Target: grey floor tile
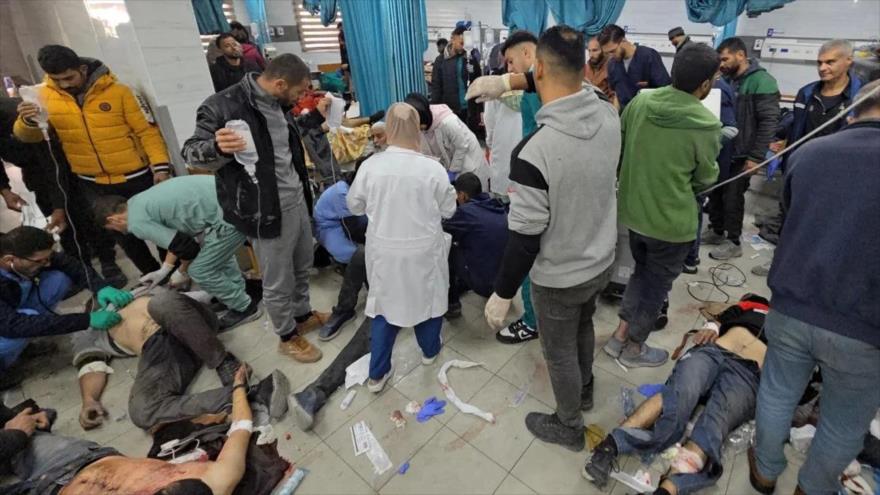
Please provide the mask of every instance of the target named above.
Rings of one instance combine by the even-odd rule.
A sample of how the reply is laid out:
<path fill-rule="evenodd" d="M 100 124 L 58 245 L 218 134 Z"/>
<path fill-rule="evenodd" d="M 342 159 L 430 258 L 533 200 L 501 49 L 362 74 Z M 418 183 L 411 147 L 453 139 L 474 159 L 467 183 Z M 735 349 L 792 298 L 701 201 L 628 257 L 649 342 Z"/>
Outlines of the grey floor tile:
<path fill-rule="evenodd" d="M 500 486 L 495 490 L 495 495 L 534 495 L 537 493 L 531 489 L 512 475 L 508 475 L 502 482 Z"/>
<path fill-rule="evenodd" d="M 488 494 L 494 492 L 508 473 L 448 428 L 442 428 L 422 449 L 409 460 L 411 466 L 405 475 L 396 475 L 380 490 L 380 494 L 418 494 L 431 495 L 439 493 L 472 494 Z"/>
<path fill-rule="evenodd" d="M 295 493 L 302 495 L 313 494 L 323 494 L 358 495 L 375 493 L 366 482 L 331 449 L 322 443 L 297 461 L 297 467 L 310 470 Z"/>

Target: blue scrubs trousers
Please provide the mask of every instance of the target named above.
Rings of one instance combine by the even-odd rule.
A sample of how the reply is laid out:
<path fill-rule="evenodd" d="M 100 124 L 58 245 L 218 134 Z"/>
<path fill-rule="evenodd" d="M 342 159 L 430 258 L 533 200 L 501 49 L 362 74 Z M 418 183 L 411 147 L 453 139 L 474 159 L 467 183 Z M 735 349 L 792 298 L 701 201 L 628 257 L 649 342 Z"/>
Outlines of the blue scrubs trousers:
<path fill-rule="evenodd" d="M 21 305 L 16 309 L 20 314 L 34 315 L 49 313 L 57 304 L 63 300 L 73 284 L 72 280 L 63 272 L 55 270 L 47 270 L 39 273 L 39 283 L 21 282 L 23 295 Z M 26 338 L 12 339 L 0 337 L 0 370 L 4 370 L 10 367 L 18 358 L 31 339 Z"/>
<path fill-rule="evenodd" d="M 371 354 L 369 375 L 371 379 L 378 380 L 382 378 L 390 371 L 393 346 L 400 327 L 391 324 L 382 315 L 377 315 L 373 320 L 371 330 Z M 432 358 L 440 352 L 441 346 L 440 334 L 442 326 L 442 317 L 435 317 L 418 324 L 414 328 L 417 341 L 425 357 Z"/>

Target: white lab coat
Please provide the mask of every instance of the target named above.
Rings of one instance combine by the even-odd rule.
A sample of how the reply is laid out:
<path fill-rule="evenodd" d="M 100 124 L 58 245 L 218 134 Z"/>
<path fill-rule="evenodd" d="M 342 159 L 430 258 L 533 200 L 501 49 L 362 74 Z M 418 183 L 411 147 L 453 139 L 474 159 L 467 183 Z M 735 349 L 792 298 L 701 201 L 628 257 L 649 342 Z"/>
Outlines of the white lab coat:
<path fill-rule="evenodd" d="M 472 131 L 453 113 L 451 112 L 429 130 L 422 133 L 422 147 L 423 153 L 437 158 L 445 168 L 451 172 L 458 173 L 472 172 L 478 176 L 481 180 L 484 190 L 488 191 L 488 178 L 490 174 L 484 151 Z"/>
<path fill-rule="evenodd" d="M 509 183 L 510 161 L 513 149 L 522 140 L 522 118 L 520 112 L 514 110 L 500 100 L 490 100 L 485 103 L 484 121 L 486 129 L 486 143 L 490 151 L 490 192 L 506 196 Z"/>
<path fill-rule="evenodd" d="M 449 280 L 448 259 L 451 237 L 442 230 L 441 219 L 451 217 L 456 211 L 456 195 L 445 170 L 437 161 L 417 152 L 390 145 L 386 151 L 376 154 L 362 164 L 347 196 L 347 204 L 353 215 L 367 214 L 369 221 L 366 237 L 365 259 L 369 286 L 365 312 L 370 317 L 381 315 L 391 324 L 407 328 L 447 312 Z"/>

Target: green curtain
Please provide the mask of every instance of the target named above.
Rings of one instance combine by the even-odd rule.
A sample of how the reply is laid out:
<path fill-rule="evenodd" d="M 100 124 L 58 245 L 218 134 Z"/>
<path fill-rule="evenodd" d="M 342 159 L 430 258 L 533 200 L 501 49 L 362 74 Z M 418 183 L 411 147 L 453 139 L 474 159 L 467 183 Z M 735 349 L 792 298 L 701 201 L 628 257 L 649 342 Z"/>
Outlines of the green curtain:
<path fill-rule="evenodd" d="M 544 0 L 502 0 L 502 23 L 512 31 L 517 30 L 526 30 L 538 36 L 545 30 L 547 21 L 547 6 Z"/>
<path fill-rule="evenodd" d="M 689 21 L 701 23 L 708 22 L 716 26 L 724 26 L 734 20 L 745 10 L 750 17 L 758 16 L 762 13 L 781 8 L 794 0 L 685 0 Z"/>
<path fill-rule="evenodd" d="M 320 14 L 320 18 L 323 25 L 327 26 L 335 20 L 337 9 L 337 0 L 303 0 L 302 3 L 304 8 L 313 15 Z"/>
<path fill-rule="evenodd" d="M 606 26 L 616 22 L 622 10 L 625 0 L 546 0 L 551 12 L 558 23 L 565 24 L 583 32 L 588 36 L 596 35 Z"/>
<path fill-rule="evenodd" d="M 230 31 L 230 27 L 223 12 L 222 4 L 222 0 L 191 0 L 199 31 L 201 35 L 216 34 Z"/>

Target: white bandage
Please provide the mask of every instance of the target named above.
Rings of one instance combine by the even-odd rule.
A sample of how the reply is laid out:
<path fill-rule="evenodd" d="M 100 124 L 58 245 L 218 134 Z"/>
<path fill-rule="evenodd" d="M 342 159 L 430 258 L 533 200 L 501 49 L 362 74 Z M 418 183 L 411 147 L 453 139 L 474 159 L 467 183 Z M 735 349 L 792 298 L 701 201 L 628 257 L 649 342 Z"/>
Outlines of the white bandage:
<path fill-rule="evenodd" d="M 236 431 L 243 430 L 252 433 L 254 429 L 253 426 L 253 422 L 250 420 L 242 420 L 232 423 L 226 435 L 230 435 Z"/>
<path fill-rule="evenodd" d="M 674 473 L 691 474 L 702 471 L 704 466 L 704 462 L 698 454 L 686 448 L 679 448 L 676 455 L 671 464 L 671 467 Z"/>
<path fill-rule="evenodd" d="M 711 330 L 717 334 L 721 333 L 720 332 L 720 326 L 715 322 L 710 321 L 706 323 L 703 327 L 703 329 L 710 330 Z"/>
<path fill-rule="evenodd" d="M 78 373 L 77 378 L 80 378 L 89 373 L 93 373 L 95 372 L 107 374 L 113 374 L 114 371 L 106 362 L 98 360 L 99 361 L 93 361 L 85 365 L 80 368 Z"/>

